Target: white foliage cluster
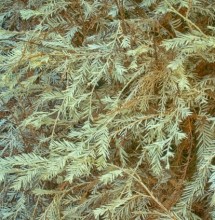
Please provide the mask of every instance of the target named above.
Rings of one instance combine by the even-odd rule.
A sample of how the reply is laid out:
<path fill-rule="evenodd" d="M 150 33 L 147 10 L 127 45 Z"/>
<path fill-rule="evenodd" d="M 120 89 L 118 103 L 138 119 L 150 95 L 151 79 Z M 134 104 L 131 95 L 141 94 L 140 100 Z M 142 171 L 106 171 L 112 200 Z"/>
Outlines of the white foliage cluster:
<path fill-rule="evenodd" d="M 1 114 L 5 113 L 8 120 L 0 118 L 0 145 L 4 145 L 1 155 L 0 166 L 1 197 L 5 196 L 1 203 L 0 218 L 5 219 L 108 219 L 140 220 L 153 216 L 157 219 L 201 219 L 192 209 L 194 203 L 207 198 L 209 206 L 210 217 L 214 219 L 215 194 L 214 145 L 214 110 L 215 84 L 214 75 L 198 77 L 195 67 L 203 61 L 211 65 L 215 60 L 214 49 L 215 45 L 213 0 L 206 4 L 204 0 L 182 1 L 177 0 L 165 1 L 154 0 L 138 1 L 110 1 L 85 0 L 77 1 L 61 0 L 35 1 L 37 0 L 22 1 L 25 7 L 20 3 L 7 0 L 3 2 L 0 8 L 0 49 L 0 88 Z M 167 184 L 174 169 L 173 165 L 185 141 L 193 139 L 190 148 L 196 158 L 195 171 L 190 179 L 183 179 L 183 190 L 179 199 L 170 208 L 164 198 L 155 196 L 157 187 Z M 208 18 L 209 25 L 203 30 L 196 24 L 199 14 Z M 168 25 L 162 24 L 162 20 L 166 15 L 172 18 Z M 18 14 L 21 29 L 14 27 L 15 19 Z M 7 209 L 15 200 L 16 204 L 11 210 Z M 192 119 L 194 126 L 185 126 Z M 183 8 L 188 14 L 179 13 Z M 180 29 L 183 24 L 187 29 Z M 192 130 L 188 132 L 187 127 Z"/>

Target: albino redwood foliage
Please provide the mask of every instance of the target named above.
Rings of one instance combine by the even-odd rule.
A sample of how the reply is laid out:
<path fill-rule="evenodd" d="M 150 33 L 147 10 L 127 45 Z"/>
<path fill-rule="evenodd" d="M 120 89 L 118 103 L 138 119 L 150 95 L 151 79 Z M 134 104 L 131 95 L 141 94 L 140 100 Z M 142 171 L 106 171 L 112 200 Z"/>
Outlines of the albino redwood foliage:
<path fill-rule="evenodd" d="M 0 219 L 72 220 L 70 219 L 139 220 L 145 219 L 182 220 L 215 219 L 215 104 L 215 5 L 213 0 L 102 0 L 2 0 L 0 7 L 0 127 L 0 192 Z"/>

